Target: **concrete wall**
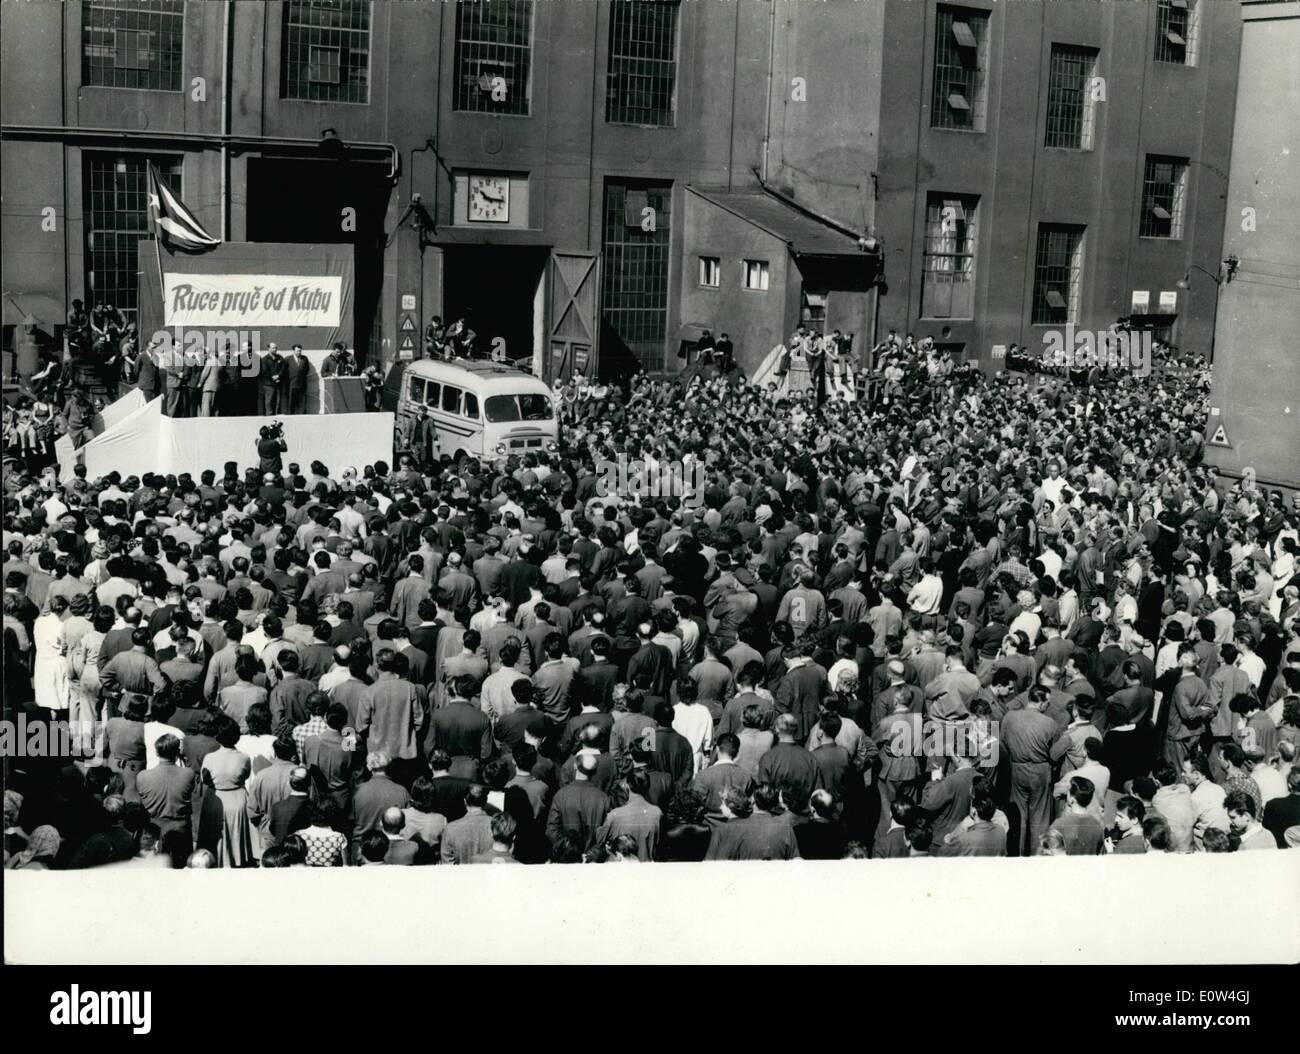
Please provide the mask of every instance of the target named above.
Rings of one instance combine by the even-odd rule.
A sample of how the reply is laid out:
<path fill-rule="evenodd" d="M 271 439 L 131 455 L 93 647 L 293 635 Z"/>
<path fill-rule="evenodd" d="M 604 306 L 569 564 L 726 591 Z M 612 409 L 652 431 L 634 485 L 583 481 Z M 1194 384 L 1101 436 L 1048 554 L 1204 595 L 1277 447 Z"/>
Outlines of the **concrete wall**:
<path fill-rule="evenodd" d="M 1300 487 L 1300 372 L 1294 340 L 1300 329 L 1300 51 L 1300 1 L 1243 5 L 1242 52 L 1223 251 L 1240 259 L 1238 275 L 1220 291 L 1211 412 L 1206 428 L 1211 436 L 1222 423 L 1230 447 L 1207 446 L 1207 460 L 1228 474 L 1239 475 L 1246 466 L 1254 468 L 1260 481 Z M 1215 291 L 1208 277 L 1192 288 L 1210 302 Z"/>
<path fill-rule="evenodd" d="M 1040 221 L 1087 226 L 1078 328 L 1103 328 L 1129 311 L 1131 289 L 1150 289 L 1153 306 L 1160 290 L 1172 290 L 1190 263 L 1218 258 L 1225 188 L 1219 161 L 1229 154 L 1238 39 L 1236 3 L 1201 3 L 1199 62 L 1194 68 L 1154 62 L 1155 4 L 1062 2 L 958 5 L 989 13 L 986 128 L 982 133 L 929 127 L 937 4 L 887 0 L 881 117 L 880 233 L 885 245 L 889 293 L 881 299 L 881 328 L 937 335 L 944 324 L 986 361 L 993 343 L 1041 344 L 1043 327 L 1031 325 L 1034 247 Z M 921 279 L 927 191 L 980 195 L 973 318 L 967 320 L 922 318 Z M 1097 74 L 1105 80 L 1106 102 L 1098 102 L 1093 149 L 1087 152 L 1043 147 L 1050 57 L 1053 42 L 1098 48 Z M 1152 152 L 1191 158 L 1184 236 L 1176 240 L 1143 239 L 1137 235 L 1145 155 Z M 1186 349 L 1209 350 L 1213 307 L 1195 298 L 1181 314 L 1176 338 Z"/>
<path fill-rule="evenodd" d="M 691 232 L 689 254 L 682 260 L 680 294 L 682 322 L 708 325 L 716 336 L 725 331 L 732 337 L 737 363 L 751 374 L 770 350 L 795 324 L 787 314 L 787 284 L 792 278 L 796 294 L 800 277 L 790 264 L 788 249 L 783 241 L 689 192 L 684 195 L 685 210 L 683 226 Z M 743 283 L 743 261 L 749 259 L 769 261 L 769 288 L 765 291 L 746 290 Z M 699 286 L 698 261 L 701 254 L 720 258 L 720 284 L 716 289 Z"/>

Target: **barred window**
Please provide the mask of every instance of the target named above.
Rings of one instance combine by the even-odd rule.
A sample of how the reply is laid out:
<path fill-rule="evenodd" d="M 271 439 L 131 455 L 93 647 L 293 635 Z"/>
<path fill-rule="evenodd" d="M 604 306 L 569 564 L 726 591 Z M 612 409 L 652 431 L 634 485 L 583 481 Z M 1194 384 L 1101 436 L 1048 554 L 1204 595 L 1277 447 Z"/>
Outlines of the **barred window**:
<path fill-rule="evenodd" d="M 1141 237 L 1168 238 L 1182 238 L 1183 231 L 1188 163 L 1186 159 L 1148 155 L 1145 164 L 1143 202 L 1140 232 Z"/>
<path fill-rule="evenodd" d="M 677 0 L 616 0 L 611 9 L 609 57 L 607 79 L 606 122 L 661 126 L 672 126 L 675 120 L 675 63 L 678 9 Z"/>
<path fill-rule="evenodd" d="M 986 115 L 988 13 L 972 9 L 940 6 L 937 11 L 931 119 L 931 127 L 984 131 Z"/>
<path fill-rule="evenodd" d="M 182 193 L 182 160 L 179 156 L 153 157 L 139 154 L 117 155 L 88 152 L 85 156 L 84 191 L 86 288 L 88 305 L 102 303 L 115 305 L 131 323 L 137 321 L 138 297 L 139 239 L 149 237 L 150 229 L 147 200 L 147 163 L 153 159 L 163 183 L 179 197 Z"/>
<path fill-rule="evenodd" d="M 1196 66 L 1199 11 L 1196 0 L 1157 0 L 1157 23 L 1154 50 L 1154 56 L 1157 61 L 1190 66 Z"/>
<path fill-rule="evenodd" d="M 606 183 L 604 204 L 602 293 L 604 322 L 647 371 L 664 370 L 670 254 L 670 229 L 671 183 L 613 182 Z"/>
<path fill-rule="evenodd" d="M 1039 224 L 1035 260 L 1032 324 L 1064 324 L 1077 321 L 1079 316 L 1085 227 L 1053 224 Z"/>
<path fill-rule="evenodd" d="M 369 101 L 370 0 L 289 0 L 284 6 L 284 26 L 281 71 L 281 97 L 285 99 L 364 104 Z"/>
<path fill-rule="evenodd" d="M 1051 54 L 1047 105 L 1046 146 L 1083 150 L 1092 150 L 1095 113 L 1095 103 L 1092 92 L 1098 54 L 1096 49 L 1053 44 Z"/>
<path fill-rule="evenodd" d="M 922 316 L 933 318 L 973 318 L 975 262 L 977 245 L 978 197 L 935 193 L 927 194 L 926 223 L 922 286 Z"/>
<path fill-rule="evenodd" d="M 88 0 L 83 9 L 82 52 L 82 85 L 170 91 L 183 91 L 182 62 L 184 26 L 184 5 L 182 0 Z"/>
<path fill-rule="evenodd" d="M 826 330 L 826 321 L 828 297 L 828 291 L 824 288 L 811 287 L 804 286 L 801 293 L 801 300 L 800 323 L 806 328 L 815 333 L 824 335 Z"/>
<path fill-rule="evenodd" d="M 456 7 L 455 77 L 453 93 L 454 110 L 497 114 L 527 116 L 530 112 L 530 70 L 533 4 L 530 0 L 461 0 Z"/>

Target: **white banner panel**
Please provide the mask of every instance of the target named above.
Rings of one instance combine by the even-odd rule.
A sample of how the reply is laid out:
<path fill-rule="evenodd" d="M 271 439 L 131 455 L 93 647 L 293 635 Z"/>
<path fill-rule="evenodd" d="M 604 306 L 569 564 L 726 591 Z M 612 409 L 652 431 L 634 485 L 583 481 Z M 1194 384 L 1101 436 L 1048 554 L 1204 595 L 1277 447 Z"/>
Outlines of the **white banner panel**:
<path fill-rule="evenodd" d="M 164 318 L 166 326 L 264 327 L 339 327 L 342 296 L 342 275 L 164 274 Z"/>

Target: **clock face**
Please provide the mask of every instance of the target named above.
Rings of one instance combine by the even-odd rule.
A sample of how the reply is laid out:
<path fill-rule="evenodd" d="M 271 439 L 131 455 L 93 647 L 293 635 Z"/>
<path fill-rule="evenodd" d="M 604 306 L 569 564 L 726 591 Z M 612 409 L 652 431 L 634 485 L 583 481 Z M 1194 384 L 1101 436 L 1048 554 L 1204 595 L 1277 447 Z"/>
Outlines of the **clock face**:
<path fill-rule="evenodd" d="M 509 222 L 509 179 L 503 176 L 471 175 L 468 180 L 469 201 L 468 206 L 468 220 L 478 222 Z"/>

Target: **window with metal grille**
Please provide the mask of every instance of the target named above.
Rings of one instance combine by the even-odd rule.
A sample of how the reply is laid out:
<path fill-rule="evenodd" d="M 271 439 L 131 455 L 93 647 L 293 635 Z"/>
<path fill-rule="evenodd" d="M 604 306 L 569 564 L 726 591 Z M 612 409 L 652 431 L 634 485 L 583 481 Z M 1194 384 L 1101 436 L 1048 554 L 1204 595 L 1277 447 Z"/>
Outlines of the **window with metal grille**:
<path fill-rule="evenodd" d="M 670 256 L 670 231 L 671 183 L 638 183 L 607 181 L 604 202 L 602 290 L 604 321 L 647 370 L 663 370 L 667 324 L 668 286 Z M 628 206 L 629 196 L 635 202 L 644 201 L 649 214 Z M 635 211 L 636 223 L 628 222 Z"/>
<path fill-rule="evenodd" d="M 706 287 L 715 288 L 720 287 L 720 258 L 702 256 L 699 260 L 699 285 Z"/>
<path fill-rule="evenodd" d="M 1140 225 L 1140 236 L 1145 237 L 1178 239 L 1182 237 L 1184 220 L 1188 159 L 1147 155 L 1145 166 L 1142 215 Z"/>
<path fill-rule="evenodd" d="M 977 234 L 978 197 L 930 192 L 927 196 L 925 240 L 922 283 L 922 316 L 933 318 L 973 318 L 974 281 Z"/>
<path fill-rule="evenodd" d="M 1096 73 L 1097 49 L 1053 44 L 1050 61 L 1045 146 L 1082 150 L 1092 150 L 1095 109 L 1092 87 Z"/>
<path fill-rule="evenodd" d="M 1078 321 L 1079 312 L 1085 227 L 1079 226 L 1039 223 L 1036 246 L 1032 319 L 1032 324 L 1063 324 Z"/>
<path fill-rule="evenodd" d="M 678 0 L 617 0 L 611 7 L 610 38 L 606 101 L 606 122 L 661 126 L 672 126 L 675 119 L 675 63 L 678 9 Z"/>
<path fill-rule="evenodd" d="M 986 81 L 987 59 L 988 13 L 973 9 L 940 6 L 937 10 L 931 120 L 931 127 L 983 131 L 985 125 L 987 85 Z"/>
<path fill-rule="evenodd" d="M 84 186 L 86 297 L 88 305 L 102 303 L 115 305 L 132 322 L 137 321 L 138 298 L 139 240 L 150 235 L 147 199 L 147 162 L 153 160 L 164 184 L 178 196 L 182 195 L 182 158 L 174 156 L 155 157 L 139 154 L 120 155 L 87 153 L 85 157 Z"/>
<path fill-rule="evenodd" d="M 530 114 L 530 70 L 533 4 L 530 0 L 461 0 L 456 6 L 455 76 L 452 104 L 456 110 L 495 114 L 525 116 Z"/>
<path fill-rule="evenodd" d="M 823 288 L 810 288 L 805 286 L 802 290 L 800 321 L 805 328 L 819 334 L 825 334 L 828 296 L 828 291 Z"/>
<path fill-rule="evenodd" d="M 1190 66 L 1196 66 L 1199 23 L 1199 8 L 1196 0 L 1158 0 L 1154 56 L 1157 61 Z"/>
<path fill-rule="evenodd" d="M 183 91 L 182 64 L 184 25 L 184 5 L 182 0 L 89 0 L 83 6 L 82 51 L 82 85 L 170 91 Z"/>
<path fill-rule="evenodd" d="M 369 101 L 370 0 L 289 0 L 285 3 L 281 73 L 281 97 L 287 99 L 363 104 Z"/>

